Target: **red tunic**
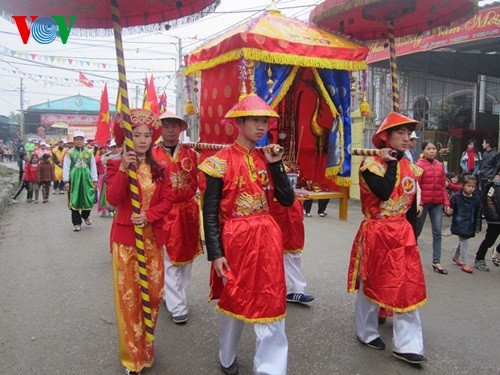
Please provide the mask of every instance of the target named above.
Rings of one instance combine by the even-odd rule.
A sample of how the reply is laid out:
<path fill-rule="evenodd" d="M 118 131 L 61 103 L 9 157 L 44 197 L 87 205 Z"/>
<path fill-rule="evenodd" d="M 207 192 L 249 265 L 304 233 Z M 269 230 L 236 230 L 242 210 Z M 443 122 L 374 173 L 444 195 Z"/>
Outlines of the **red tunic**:
<path fill-rule="evenodd" d="M 304 249 L 305 235 L 303 213 L 303 206 L 301 202 L 297 200 L 294 203 L 291 207 L 285 207 L 280 205 L 276 200 L 272 200 L 270 210 L 271 214 L 275 219 L 281 229 L 283 236 L 283 244 L 285 252 L 294 253 L 299 253 Z"/>
<path fill-rule="evenodd" d="M 426 295 L 425 282 L 419 252 L 413 230 L 405 215 L 412 204 L 416 194 L 417 179 L 421 172 L 420 168 L 403 158 L 398 162 L 397 180 L 390 198 L 386 201 L 382 201 L 373 194 L 360 174 L 360 182 L 362 211 L 365 215 L 354 241 L 352 248 L 348 276 L 348 292 L 354 292 L 358 287 L 359 278 L 364 282 L 364 295 L 374 303 L 386 309 L 401 313 L 411 311 L 426 303 Z M 366 158 L 360 166 L 360 171 L 368 170 L 380 176 L 384 176 L 387 168 L 387 164 L 377 156 Z"/>
<path fill-rule="evenodd" d="M 199 213 L 199 205 L 196 199 L 195 195 L 198 189 L 198 154 L 192 149 L 179 144 L 176 149 L 173 156 L 162 148 L 161 144 L 153 148 L 153 158 L 160 164 L 165 167 L 170 176 L 173 192 L 175 197 L 174 202 L 174 206 L 164 220 L 163 228 L 166 234 L 166 247 L 168 255 L 172 264 L 179 266 L 192 262 L 202 252 L 202 248 L 199 228 L 200 224 Z"/>
<path fill-rule="evenodd" d="M 210 176 L 222 179 L 223 187 L 220 205 L 221 241 L 231 272 L 227 272 L 227 283 L 222 287 L 222 279 L 216 276 L 212 267 L 211 279 L 212 299 L 218 298 L 217 311 L 249 323 L 263 323 L 276 321 L 284 318 L 286 314 L 286 289 L 283 256 L 283 245 L 281 232 L 275 220 L 269 213 L 269 202 L 275 194 L 267 162 L 261 151 L 255 148 L 250 151 L 236 142 L 232 146 L 220 151 L 200 164 L 199 169 Z"/>

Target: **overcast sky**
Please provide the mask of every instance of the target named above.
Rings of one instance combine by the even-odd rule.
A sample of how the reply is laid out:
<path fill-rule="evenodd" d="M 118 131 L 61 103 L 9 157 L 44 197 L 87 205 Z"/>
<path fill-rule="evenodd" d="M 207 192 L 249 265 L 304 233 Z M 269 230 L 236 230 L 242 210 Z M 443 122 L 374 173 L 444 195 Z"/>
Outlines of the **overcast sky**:
<path fill-rule="evenodd" d="M 20 78 L 23 78 L 23 108 L 79 94 L 99 99 L 104 85 L 104 81 L 108 81 L 108 90 L 111 104 L 115 102 L 117 91 L 117 77 L 114 41 L 112 37 L 94 38 L 85 38 L 70 34 L 67 44 L 62 44 L 59 39 L 49 44 L 43 45 L 38 43 L 31 38 L 27 45 L 23 44 L 16 25 L 0 17 L 0 114 L 8 116 L 12 111 L 20 111 Z M 178 65 L 178 39 L 182 44 L 182 53 L 185 54 L 216 35 L 240 23 L 257 16 L 270 4 L 271 0 L 222 0 L 216 12 L 191 24 L 152 34 L 139 34 L 124 36 L 125 59 L 128 79 L 135 81 L 129 84 L 129 99 L 133 107 L 135 103 L 137 90 L 142 97 L 143 85 L 141 81 L 147 75 L 154 74 L 158 93 L 167 92 L 169 110 L 175 110 L 175 85 L 174 72 Z M 305 20 L 315 5 L 322 3 L 322 0 L 279 0 L 275 3 L 285 15 Z M 94 88 L 87 88 L 76 81 L 81 70 L 89 80 L 95 80 Z M 495 2 L 491 0 L 479 2 L 485 4 Z"/>

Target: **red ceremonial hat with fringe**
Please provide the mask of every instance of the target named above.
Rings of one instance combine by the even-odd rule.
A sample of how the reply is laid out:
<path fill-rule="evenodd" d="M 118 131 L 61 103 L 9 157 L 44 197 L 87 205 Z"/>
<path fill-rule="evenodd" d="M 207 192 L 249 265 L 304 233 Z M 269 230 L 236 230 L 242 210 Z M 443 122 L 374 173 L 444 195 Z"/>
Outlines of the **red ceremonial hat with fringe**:
<path fill-rule="evenodd" d="M 139 108 L 131 109 L 130 121 L 132 129 L 140 125 L 145 125 L 152 130 L 152 136 L 153 144 L 161 135 L 162 129 L 162 125 L 160 120 L 158 116 L 154 113 L 148 110 Z M 113 128 L 114 132 L 114 138 L 117 146 L 121 146 L 125 140 L 123 124 L 123 119 L 120 115 L 116 121 Z"/>
<path fill-rule="evenodd" d="M 234 118 L 252 116 L 261 116 L 279 118 L 278 113 L 264 101 L 264 100 L 254 93 L 250 93 L 243 98 L 226 113 L 225 118 Z"/>
<path fill-rule="evenodd" d="M 388 129 L 407 124 L 408 125 L 413 125 L 417 130 L 420 126 L 422 124 L 418 121 L 406 116 L 396 112 L 391 112 L 384 120 L 376 132 L 372 137 L 372 142 L 376 148 L 380 149 L 383 148 L 382 143 L 383 141 L 387 141 L 387 131 Z"/>

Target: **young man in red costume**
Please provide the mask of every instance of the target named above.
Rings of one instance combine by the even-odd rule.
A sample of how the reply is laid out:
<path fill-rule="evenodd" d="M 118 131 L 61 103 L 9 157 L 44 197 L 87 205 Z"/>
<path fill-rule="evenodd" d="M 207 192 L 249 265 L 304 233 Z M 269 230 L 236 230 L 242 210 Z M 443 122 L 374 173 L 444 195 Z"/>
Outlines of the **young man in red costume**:
<path fill-rule="evenodd" d="M 270 201 L 275 197 L 283 206 L 291 206 L 294 201 L 294 193 L 281 160 L 282 154 L 275 155 L 272 151 L 276 145 L 268 145 L 261 149 L 256 148 L 256 144 L 268 131 L 270 117 L 277 118 L 278 114 L 258 96 L 252 93 L 246 96 L 226 114 L 226 118 L 235 122 L 239 130 L 238 138 L 231 146 L 206 159 L 199 167 L 207 176 L 203 210 L 205 237 L 209 261 L 212 261 L 211 284 L 211 299 L 219 299 L 216 309 L 221 313 L 219 353 L 221 369 L 226 374 L 238 374 L 236 355 L 239 340 L 245 323 L 253 323 L 257 339 L 254 360 L 254 373 L 284 375 L 287 371 L 288 344 L 285 332 L 286 296 L 282 234 L 274 218 L 269 213 Z"/>
<path fill-rule="evenodd" d="M 192 263 L 197 256 L 201 254 L 202 250 L 199 228 L 199 205 L 196 198 L 196 194 L 198 190 L 198 153 L 192 149 L 180 143 L 180 134 L 188 128 L 188 124 L 180 117 L 166 110 L 160 117 L 162 125 L 162 141 L 153 150 L 153 157 L 160 165 L 164 166 L 169 174 L 174 195 L 174 206 L 165 219 L 163 227 L 166 233 L 166 253 L 164 257 L 165 269 L 165 291 L 164 298 L 167 308 L 172 315 L 173 323 L 182 324 L 188 321 L 188 315 L 186 289 L 191 277 Z"/>
<path fill-rule="evenodd" d="M 420 122 L 392 111 L 373 136 L 372 142 L 380 151 L 379 156 L 367 157 L 360 166 L 360 181 L 362 212 L 365 216 L 353 243 L 348 275 L 348 292 L 358 291 L 355 310 L 356 335 L 360 342 L 374 349 L 382 350 L 386 347 L 378 332 L 378 314 L 381 307 L 393 312 L 393 356 L 409 363 L 418 364 L 425 362 L 422 331 L 418 308 L 426 303 L 426 295 L 425 282 L 419 252 L 411 222 L 416 220 L 416 202 L 417 180 L 422 170 L 403 156 L 410 142 L 410 134 Z M 391 156 L 392 149 L 397 152 L 395 156 Z"/>

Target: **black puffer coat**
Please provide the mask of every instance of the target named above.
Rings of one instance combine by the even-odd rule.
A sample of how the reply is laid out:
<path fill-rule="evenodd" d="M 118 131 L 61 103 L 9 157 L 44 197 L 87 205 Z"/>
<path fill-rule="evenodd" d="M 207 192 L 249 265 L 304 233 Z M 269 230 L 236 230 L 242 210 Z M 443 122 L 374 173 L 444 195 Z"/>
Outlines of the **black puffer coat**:
<path fill-rule="evenodd" d="M 481 218 L 481 207 L 479 194 L 473 193 L 471 197 L 465 196 L 462 191 L 460 191 L 452 195 L 451 200 L 451 208 L 454 210 L 451 227 L 451 233 L 466 238 L 470 238 L 474 237 L 476 232 L 479 231 Z"/>

